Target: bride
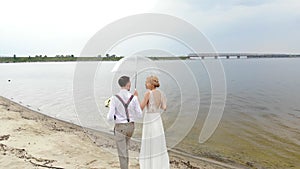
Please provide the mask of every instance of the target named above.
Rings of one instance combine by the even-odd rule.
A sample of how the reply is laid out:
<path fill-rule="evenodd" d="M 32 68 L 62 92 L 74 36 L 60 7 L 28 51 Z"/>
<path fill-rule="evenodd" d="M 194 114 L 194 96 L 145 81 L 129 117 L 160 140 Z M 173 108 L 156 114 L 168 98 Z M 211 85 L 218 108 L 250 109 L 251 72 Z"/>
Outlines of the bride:
<path fill-rule="evenodd" d="M 140 156 L 139 161 L 141 169 L 169 169 L 169 158 L 166 145 L 164 130 L 162 121 L 161 117 L 161 113 L 166 109 L 166 99 L 162 92 L 156 88 L 160 86 L 158 78 L 154 76 L 147 77 L 145 85 L 148 90 L 145 94 L 143 99 L 140 105 L 142 110 L 146 107 L 146 112 L 144 116 L 143 127 L 143 131 L 142 135 Z"/>

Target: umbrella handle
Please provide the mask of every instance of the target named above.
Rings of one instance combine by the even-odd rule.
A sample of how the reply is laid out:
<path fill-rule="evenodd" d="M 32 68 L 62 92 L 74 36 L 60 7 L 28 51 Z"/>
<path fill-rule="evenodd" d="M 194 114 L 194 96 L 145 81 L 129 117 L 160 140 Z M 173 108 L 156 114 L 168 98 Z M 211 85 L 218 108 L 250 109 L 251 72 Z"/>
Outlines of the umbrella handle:
<path fill-rule="evenodd" d="M 137 82 L 137 73 L 136 71 L 135 78 L 135 88 L 136 90 Z"/>

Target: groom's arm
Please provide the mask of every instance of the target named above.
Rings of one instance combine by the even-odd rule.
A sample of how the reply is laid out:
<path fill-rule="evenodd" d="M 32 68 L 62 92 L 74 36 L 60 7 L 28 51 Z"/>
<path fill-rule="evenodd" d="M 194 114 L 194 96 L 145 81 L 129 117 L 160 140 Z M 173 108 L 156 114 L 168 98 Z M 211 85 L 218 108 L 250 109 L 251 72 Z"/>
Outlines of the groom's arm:
<path fill-rule="evenodd" d="M 135 109 L 135 110 L 137 118 L 141 119 L 143 117 L 143 113 L 141 109 L 139 101 L 137 96 L 135 96 L 134 99 L 135 107 L 134 105 Z"/>

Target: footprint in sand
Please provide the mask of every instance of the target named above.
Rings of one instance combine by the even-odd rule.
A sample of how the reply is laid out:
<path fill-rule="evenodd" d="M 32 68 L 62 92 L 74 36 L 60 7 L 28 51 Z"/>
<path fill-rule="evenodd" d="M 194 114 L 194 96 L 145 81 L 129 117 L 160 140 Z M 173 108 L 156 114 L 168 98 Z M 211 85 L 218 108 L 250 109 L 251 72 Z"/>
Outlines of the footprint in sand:
<path fill-rule="evenodd" d="M 88 165 L 89 165 L 97 161 L 98 160 L 93 160 L 87 163 L 85 164 Z"/>

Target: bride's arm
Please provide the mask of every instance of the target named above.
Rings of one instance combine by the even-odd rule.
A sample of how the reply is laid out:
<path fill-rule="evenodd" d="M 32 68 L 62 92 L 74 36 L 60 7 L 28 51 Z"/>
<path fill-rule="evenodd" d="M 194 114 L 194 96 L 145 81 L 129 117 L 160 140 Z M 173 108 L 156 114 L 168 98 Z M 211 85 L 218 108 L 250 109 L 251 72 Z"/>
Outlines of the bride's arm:
<path fill-rule="evenodd" d="M 140 104 L 141 109 L 143 110 L 148 103 L 150 95 L 150 94 L 149 90 L 148 92 L 146 92 L 142 101 Z"/>
<path fill-rule="evenodd" d="M 166 97 L 162 92 L 161 95 L 161 110 L 162 108 L 165 112 L 167 108 L 167 101 Z"/>

